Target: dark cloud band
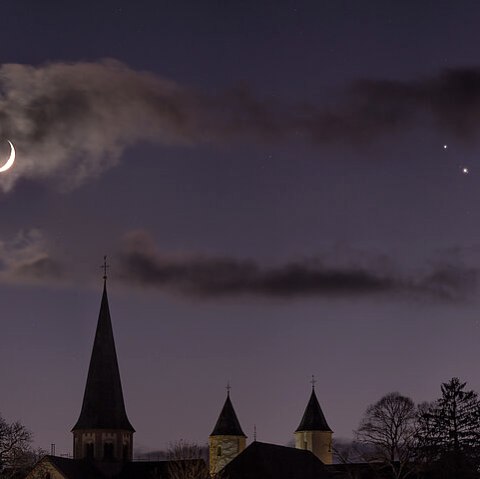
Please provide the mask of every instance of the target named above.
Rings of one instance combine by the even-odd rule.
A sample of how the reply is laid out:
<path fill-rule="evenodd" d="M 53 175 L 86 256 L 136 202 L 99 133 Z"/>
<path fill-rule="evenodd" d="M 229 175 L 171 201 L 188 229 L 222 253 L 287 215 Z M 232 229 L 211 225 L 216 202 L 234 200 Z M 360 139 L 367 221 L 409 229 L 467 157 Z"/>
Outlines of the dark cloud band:
<path fill-rule="evenodd" d="M 355 267 L 349 268 L 339 268 L 325 267 L 318 259 L 313 259 L 288 263 L 278 267 L 263 267 L 251 260 L 242 261 L 230 258 L 191 256 L 173 258 L 156 252 L 151 238 L 144 231 L 129 235 L 124 250 L 120 256 L 120 268 L 123 281 L 145 287 L 155 288 L 198 297 L 229 297 L 243 295 L 263 297 L 290 298 L 308 296 L 330 297 L 381 294 L 404 294 L 434 297 L 455 300 L 464 298 L 475 289 L 477 280 L 477 271 L 460 266 L 440 265 L 417 277 L 406 277 L 389 273 L 382 273 L 373 269 Z"/>

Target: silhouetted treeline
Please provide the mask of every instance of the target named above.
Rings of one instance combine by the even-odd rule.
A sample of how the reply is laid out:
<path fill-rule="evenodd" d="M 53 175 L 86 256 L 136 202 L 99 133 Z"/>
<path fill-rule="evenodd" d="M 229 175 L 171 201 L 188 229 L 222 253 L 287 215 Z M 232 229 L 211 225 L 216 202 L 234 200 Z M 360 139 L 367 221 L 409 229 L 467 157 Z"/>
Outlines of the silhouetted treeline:
<path fill-rule="evenodd" d="M 348 443 L 338 442 L 335 447 L 336 460 L 347 465 L 362 462 L 368 463 L 371 468 L 372 477 L 392 477 L 396 479 L 416 478 L 429 479 L 469 479 L 480 478 L 480 401 L 476 392 L 467 388 L 465 383 L 456 378 L 441 385 L 441 394 L 438 399 L 430 403 L 415 404 L 411 399 L 396 392 L 387 394 L 374 404 L 368 406 L 358 428 L 355 432 L 355 441 Z"/>

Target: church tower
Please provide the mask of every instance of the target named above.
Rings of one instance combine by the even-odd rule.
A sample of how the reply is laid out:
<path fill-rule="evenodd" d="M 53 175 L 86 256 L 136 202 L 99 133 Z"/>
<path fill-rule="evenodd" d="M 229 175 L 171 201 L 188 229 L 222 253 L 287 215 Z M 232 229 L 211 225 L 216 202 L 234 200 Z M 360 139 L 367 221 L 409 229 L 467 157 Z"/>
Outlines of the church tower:
<path fill-rule="evenodd" d="M 332 464 L 332 438 L 333 432 L 328 425 L 315 393 L 314 381 L 312 378 L 312 392 L 300 424 L 295 432 L 295 447 L 298 449 L 305 449 L 310 451 L 314 454 L 325 464 Z"/>
<path fill-rule="evenodd" d="M 133 437 L 134 429 L 129 421 L 126 413 L 117 358 L 107 295 L 105 273 L 103 293 L 97 326 L 80 417 L 72 430 L 74 441 L 73 449 L 74 453 L 74 459 L 89 459 L 97 461 L 114 463 L 131 461 L 133 454 Z"/>
<path fill-rule="evenodd" d="M 232 460 L 246 448 L 246 437 L 242 430 L 231 401 L 230 398 L 229 387 L 227 387 L 227 398 L 212 433 L 209 438 L 209 451 L 210 473 L 212 475 L 216 474 L 220 471 Z"/>

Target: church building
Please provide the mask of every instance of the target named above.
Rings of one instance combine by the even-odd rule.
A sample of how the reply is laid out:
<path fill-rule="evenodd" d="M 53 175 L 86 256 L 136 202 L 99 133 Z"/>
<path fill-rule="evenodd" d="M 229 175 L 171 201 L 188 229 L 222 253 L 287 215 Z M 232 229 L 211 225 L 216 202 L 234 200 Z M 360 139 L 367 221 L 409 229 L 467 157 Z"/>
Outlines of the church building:
<path fill-rule="evenodd" d="M 209 458 L 210 474 L 214 475 L 218 473 L 233 459 L 245 449 L 246 445 L 246 436 L 243 432 L 232 404 L 230 397 L 229 386 L 228 388 L 227 397 L 219 417 L 209 438 Z"/>
<path fill-rule="evenodd" d="M 126 413 L 110 315 L 105 280 L 99 316 L 80 417 L 73 428 L 73 459 L 91 459 L 95 461 L 120 462 L 131 461 L 133 456 L 133 435 L 135 431 L 130 422 Z"/>
<path fill-rule="evenodd" d="M 328 425 L 315 393 L 314 381 L 312 381 L 312 390 L 310 398 L 299 426 L 295 432 L 295 447 L 298 449 L 304 449 L 312 452 L 325 464 L 333 464 L 332 438 L 333 432 Z"/>
<path fill-rule="evenodd" d="M 107 278 L 105 274 L 100 309 L 81 411 L 78 419 L 72 429 L 73 437 L 73 459 L 49 455 L 41 459 L 28 475 L 26 479 L 207 479 L 211 477 L 235 479 L 322 479 L 348 477 L 337 467 L 332 465 L 332 431 L 328 425 L 315 393 L 313 380 L 311 395 L 299 425 L 294 433 L 295 448 L 253 441 L 247 448 L 246 439 L 231 400 L 229 387 L 225 402 L 209 438 L 209 468 L 202 459 L 166 461 L 133 461 L 133 436 L 135 431 L 128 418 L 124 401 L 107 294 Z M 195 464 L 195 478 L 190 477 L 185 471 L 191 471 Z"/>
<path fill-rule="evenodd" d="M 209 467 L 211 476 L 220 473 L 230 463 L 246 449 L 246 441 L 246 437 L 242 430 L 231 400 L 228 386 L 227 397 L 214 428 L 209 438 Z M 310 461 L 319 459 L 323 465 L 331 465 L 333 461 L 332 438 L 333 433 L 328 425 L 315 393 L 314 384 L 312 379 L 312 392 L 299 426 L 295 432 L 295 449 L 309 451 L 316 459 L 306 459 Z M 305 457 L 296 453 L 292 453 L 292 448 L 264 444 L 255 442 L 247 448 L 251 449 L 253 445 L 258 454 L 265 451 L 270 455 L 274 453 L 284 457 L 289 454 L 297 454 L 297 457 Z M 227 468 L 232 474 L 232 465 Z"/>
<path fill-rule="evenodd" d="M 100 309 L 80 416 L 72 429 L 73 437 L 73 459 L 48 455 L 41 459 L 28 475 L 27 479 L 165 479 L 182 469 L 178 463 L 196 463 L 195 470 L 205 470 L 204 479 L 209 475 L 203 460 L 177 461 L 133 461 L 133 435 L 135 431 L 128 418 L 125 406 L 109 307 L 105 274 Z"/>

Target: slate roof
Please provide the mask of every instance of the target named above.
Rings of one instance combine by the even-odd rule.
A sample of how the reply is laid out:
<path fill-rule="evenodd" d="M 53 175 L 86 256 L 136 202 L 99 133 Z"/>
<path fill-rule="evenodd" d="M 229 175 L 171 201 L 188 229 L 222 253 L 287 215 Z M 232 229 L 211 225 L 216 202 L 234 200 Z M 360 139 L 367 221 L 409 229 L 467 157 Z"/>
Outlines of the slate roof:
<path fill-rule="evenodd" d="M 336 464 L 328 466 L 330 472 L 335 475 L 333 477 L 337 479 L 348 479 L 352 478 L 359 479 L 394 479 L 394 473 L 388 464 L 374 463 L 349 463 L 345 464 Z M 426 477 L 422 474 L 413 476 L 411 477 Z"/>
<path fill-rule="evenodd" d="M 338 476 L 330 474 L 329 467 L 324 465 L 312 452 L 283 446 L 259 442 L 254 442 L 224 467 L 220 473 L 220 477 L 226 477 L 229 479 L 330 479 Z"/>
<path fill-rule="evenodd" d="M 46 455 L 41 462 L 46 461 L 50 462 L 62 475 L 69 479 L 104 479 L 104 477 L 90 462 L 83 460 L 77 460 L 55 456 Z"/>
<path fill-rule="evenodd" d="M 311 395 L 300 424 L 295 432 L 304 431 L 326 431 L 333 432 L 328 425 L 317 398 L 313 388 Z"/>
<path fill-rule="evenodd" d="M 230 435 L 237 436 L 241 436 L 246 437 L 242 430 L 234 409 L 230 397 L 227 393 L 227 398 L 214 428 L 210 436 Z"/>
<path fill-rule="evenodd" d="M 142 461 L 128 462 L 122 465 L 119 473 L 114 475 L 103 472 L 96 467 L 95 463 L 83 459 L 79 460 L 47 455 L 39 462 L 41 468 L 41 462 L 48 461 L 67 479 L 106 479 L 111 477 L 113 479 L 169 479 L 171 475 L 175 475 L 176 465 L 170 470 L 170 464 L 186 464 L 186 470 L 189 470 L 189 463 L 192 463 L 192 468 L 196 471 L 200 471 L 204 470 L 204 474 L 199 474 L 199 479 L 208 477 L 208 469 L 203 459 L 199 459 L 176 461 Z"/>
<path fill-rule="evenodd" d="M 80 429 L 120 429 L 134 432 L 134 429 L 129 421 L 126 413 L 117 358 L 105 282 L 103 292 L 96 332 L 90 363 L 85 391 L 80 416 L 72 431 Z"/>
<path fill-rule="evenodd" d="M 189 477 L 189 471 L 195 471 L 195 477 L 199 479 L 208 478 L 208 469 L 203 459 L 193 459 L 191 460 L 163 461 L 138 461 L 125 463 L 120 473 L 113 478 L 116 479 L 168 479 L 172 476 L 173 479 L 178 479 L 178 476 L 183 477 Z M 181 473 L 185 470 L 185 474 Z"/>
<path fill-rule="evenodd" d="M 386 465 L 361 463 L 349 464 L 323 465 L 321 461 L 309 451 L 297 449 L 260 442 L 254 442 L 226 466 L 220 473 L 219 478 L 225 477 L 229 479 L 349 479 L 353 477 L 357 479 L 369 479 L 373 477 L 381 479 L 393 479 L 391 472 Z M 48 461 L 67 479 L 178 479 L 177 468 L 170 469 L 170 463 L 193 463 L 192 470 L 196 471 L 195 478 L 200 479 L 208 479 L 208 469 L 203 459 L 199 459 L 179 461 L 137 461 L 118 464 L 120 472 L 112 475 L 98 470 L 94 462 L 47 455 L 42 458 L 37 465 L 27 477 L 33 479 L 41 471 L 42 463 Z M 187 465 L 186 470 L 191 470 Z"/>

